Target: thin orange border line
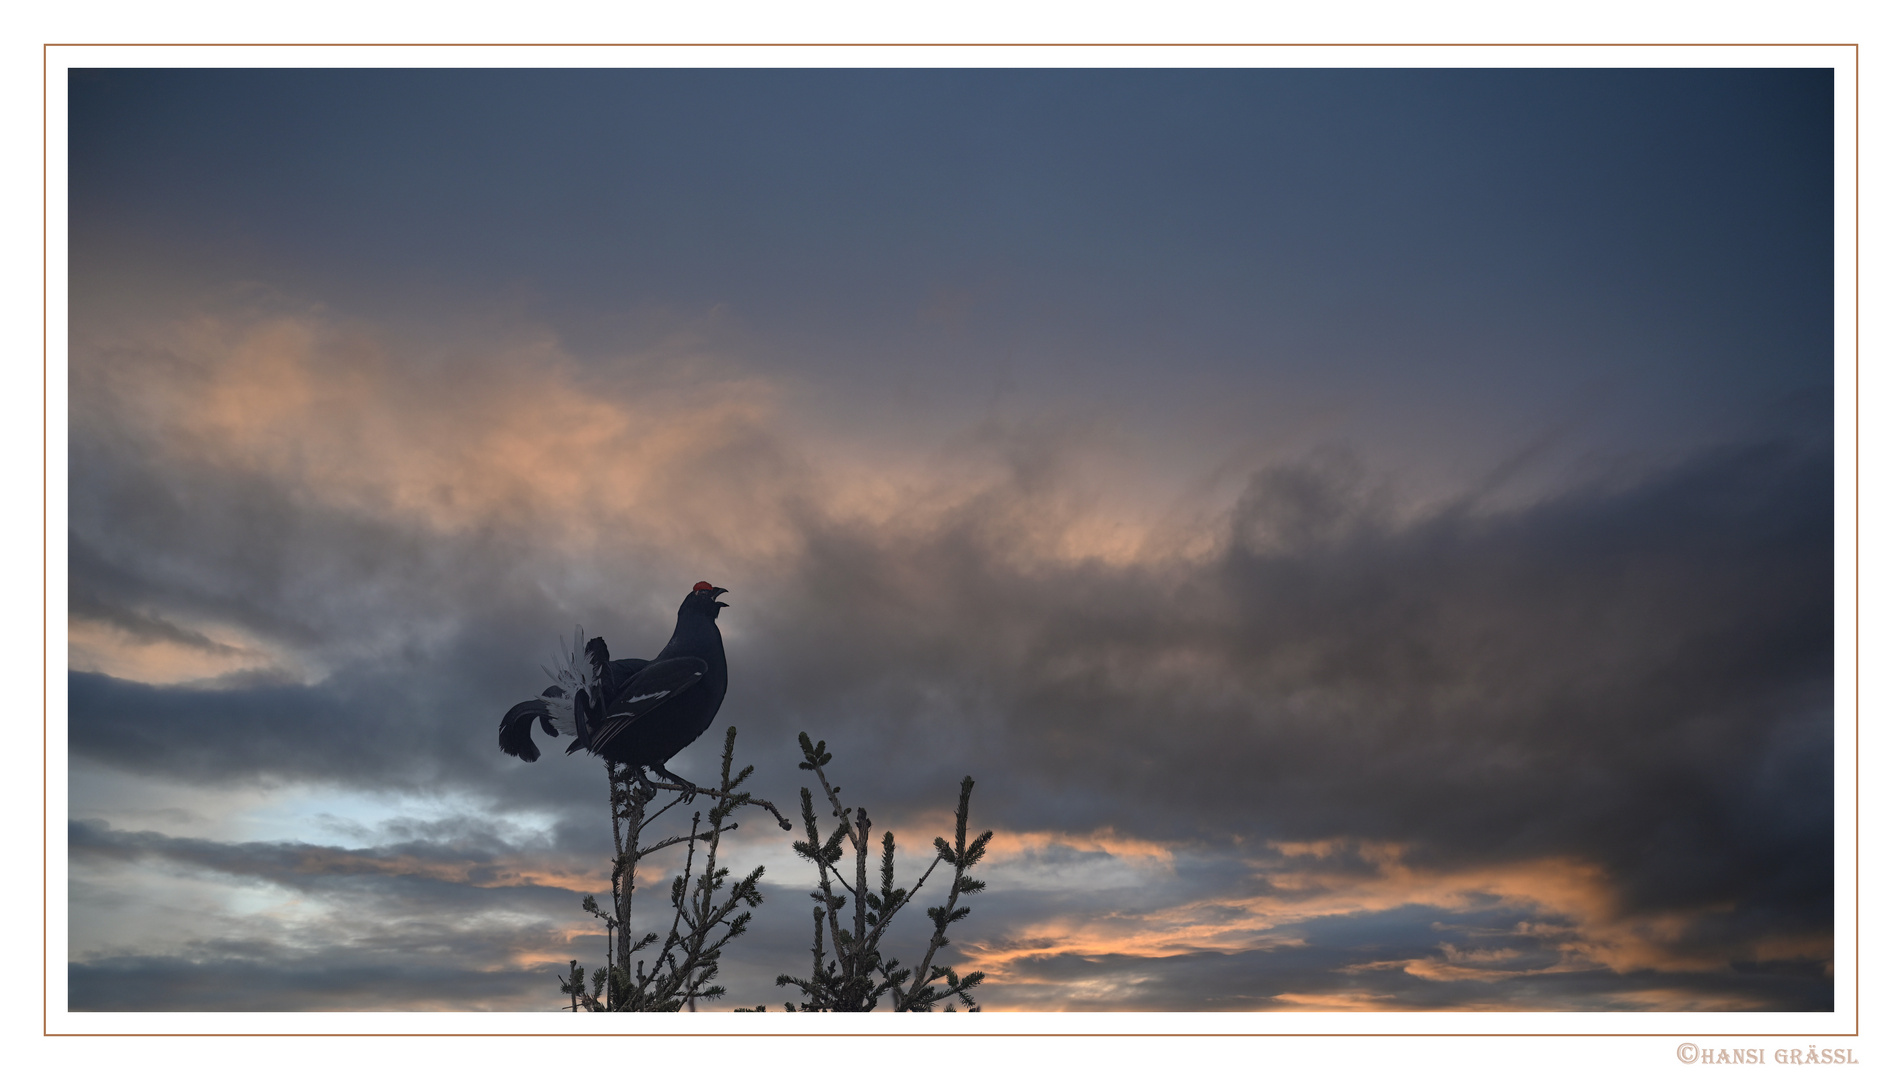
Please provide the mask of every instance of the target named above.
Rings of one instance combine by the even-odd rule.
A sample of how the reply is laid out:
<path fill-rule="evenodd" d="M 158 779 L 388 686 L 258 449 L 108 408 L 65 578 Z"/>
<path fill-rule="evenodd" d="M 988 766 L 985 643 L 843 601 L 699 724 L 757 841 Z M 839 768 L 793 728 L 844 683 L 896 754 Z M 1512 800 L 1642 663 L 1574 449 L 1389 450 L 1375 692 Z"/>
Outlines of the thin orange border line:
<path fill-rule="evenodd" d="M 901 43 L 852 42 L 750 43 L 635 42 L 621 43 L 409 43 L 393 42 L 265 43 L 211 42 L 207 43 L 47 42 L 42 44 L 42 947 L 42 1037 L 143 1037 L 393 1037 L 503 1038 L 650 1037 L 795 1038 L 807 1037 L 1166 1038 L 1472 1038 L 1611 1038 L 1732 1037 L 1733 1032 L 1447 1033 L 1183 1032 L 1047 1033 L 934 1032 L 904 1033 L 747 1032 L 725 1033 L 647 1032 L 310 1032 L 144 1032 L 50 1032 L 50 847 L 47 839 L 49 756 L 50 643 L 48 637 L 50 546 L 46 539 L 50 516 L 48 468 L 50 357 L 48 73 L 50 48 L 261 48 L 662 48 L 1238 48 L 1673 48 L 1851 48 L 1853 72 L 1852 211 L 1852 682 L 1853 807 L 1852 916 L 1858 954 L 1853 1029 L 1846 1035 L 1817 1035 L 1813 1032 L 1749 1032 L 1748 1037 L 1804 1037 L 1851 1038 L 1860 1037 L 1860 535 L 1860 45 L 1856 42 L 1713 43 L 1709 42 L 1480 43 L 1325 43 L 1321 42 L 1037 43 L 1033 42 Z"/>
<path fill-rule="evenodd" d="M 1853 923 L 1857 948 L 1855 1030 L 1860 1031 L 1860 977 L 1862 973 L 1860 946 L 1860 522 L 1860 99 L 1859 45 L 1853 45 L 1855 64 L 1853 75 L 1854 145 L 1853 149 L 1852 228 L 1853 261 L 1852 278 L 1852 603 L 1852 702 L 1854 771 L 1853 776 L 1853 858 L 1852 885 L 1854 890 Z"/>
<path fill-rule="evenodd" d="M 1032 42 L 1028 41 L 920 43 L 916 42 L 627 42 L 318 42 L 46 42 L 42 48 L 60 47 L 195 48 L 495 48 L 782 48 L 793 49 L 840 48 L 1076 48 L 1080 49 L 1207 48 L 1257 49 L 1262 48 L 1594 48 L 1607 47 L 1658 48 L 1763 48 L 1860 47 L 1854 42 L 1596 42 L 1574 43 L 1490 42 L 1376 43 L 1327 42 Z"/>
<path fill-rule="evenodd" d="M 50 971 L 50 860 L 48 787 L 50 782 L 49 717 L 50 681 L 47 673 L 50 663 L 49 619 L 50 531 L 49 477 L 50 303 L 48 274 L 50 217 L 48 86 L 49 49 L 42 47 L 42 267 L 43 289 L 42 318 L 42 751 L 42 1015 L 43 1035 L 49 1023 Z"/>
<path fill-rule="evenodd" d="M 278 1037 L 301 1038 L 405 1038 L 428 1037 L 451 1038 L 683 1038 L 706 1039 L 745 1038 L 949 1038 L 1326 1038 L 1349 1039 L 1378 1038 L 1688 1038 L 1760 1039 L 1764 1038 L 1835 1039 L 1859 1037 L 1854 1034 L 1817 1034 L 1813 1032 L 1725 1032 L 1591 1033 L 1535 1032 L 1520 1033 L 1398 1032 L 974 1032 L 945 1031 L 905 1032 L 686 1032 L 682 1031 L 470 1032 L 78 1032 L 44 1033 L 46 1037 L 105 1038 L 255 1038 Z M 1303 1013 L 1307 1015 L 1340 1015 L 1332 1009 L 1326 1013 Z"/>

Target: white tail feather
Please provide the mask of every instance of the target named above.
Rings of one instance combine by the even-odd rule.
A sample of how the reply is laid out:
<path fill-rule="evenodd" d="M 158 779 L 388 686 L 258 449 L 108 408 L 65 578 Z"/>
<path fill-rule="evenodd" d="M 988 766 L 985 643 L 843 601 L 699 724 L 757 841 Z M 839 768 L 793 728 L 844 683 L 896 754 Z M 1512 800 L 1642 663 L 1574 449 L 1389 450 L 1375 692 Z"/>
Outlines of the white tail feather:
<path fill-rule="evenodd" d="M 544 672 L 559 689 L 559 696 L 544 696 L 540 699 L 547 705 L 553 723 L 561 734 L 571 737 L 576 736 L 577 728 L 574 716 L 574 701 L 576 692 L 588 686 L 590 679 L 583 655 L 583 629 L 577 623 L 573 645 L 557 637 L 558 649 L 553 659 L 554 669 L 541 665 Z"/>

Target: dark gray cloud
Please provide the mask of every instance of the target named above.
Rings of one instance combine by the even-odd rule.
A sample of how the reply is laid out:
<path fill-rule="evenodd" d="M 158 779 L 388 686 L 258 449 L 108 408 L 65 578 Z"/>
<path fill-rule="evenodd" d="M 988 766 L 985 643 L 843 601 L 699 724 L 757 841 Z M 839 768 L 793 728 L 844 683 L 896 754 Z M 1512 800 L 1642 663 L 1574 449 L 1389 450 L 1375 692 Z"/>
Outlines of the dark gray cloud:
<path fill-rule="evenodd" d="M 893 549 L 838 531 L 814 537 L 803 578 L 813 591 L 767 634 L 793 652 L 765 686 L 777 709 L 839 733 L 834 743 L 878 763 L 938 758 L 938 775 L 969 768 L 985 779 L 987 820 L 1022 830 L 1103 828 L 1193 847 L 1239 834 L 1289 841 L 1370 836 L 1408 844 L 1410 865 L 1450 868 L 1562 853 L 1606 868 L 1617 909 L 1631 914 L 1702 911 L 1673 947 L 1686 956 L 1747 965 L 1764 939 L 1828 937 L 1832 921 L 1832 534 L 1829 460 L 1773 446 L 1730 448 L 1645 477 L 1574 490 L 1517 511 L 1489 512 L 1458 505 L 1406 519 L 1329 460 L 1260 473 L 1236 507 L 1230 544 L 1209 564 L 1013 572 L 990 535 L 999 508 L 981 505 L 917 546 Z M 860 795 L 875 804 L 905 804 L 912 770 L 890 769 Z"/>
<path fill-rule="evenodd" d="M 726 585 L 733 688 L 724 710 L 763 796 L 797 805 L 796 732 L 828 739 L 845 794 L 916 845 L 946 828 L 959 777 L 976 776 L 975 822 L 1002 835 L 960 962 L 993 965 L 1000 1006 L 1131 1007 L 1827 1007 L 1833 976 L 1830 84 L 1828 72 L 151 72 L 73 76 L 73 281 L 68 548 L 74 905 L 140 918 L 129 880 L 351 899 L 389 932 L 241 915 L 216 933 L 170 924 L 163 945 L 75 952 L 75 1000 L 100 1009 L 159 999 L 216 1008 L 436 1006 L 449 980 L 494 1008 L 535 998 L 518 954 L 576 916 L 572 890 L 478 880 L 528 864 L 595 867 L 606 843 L 598 762 L 552 754 L 531 766 L 496 752 L 500 714 L 545 684 L 536 666 L 577 622 L 625 657 L 656 652 L 690 581 Z M 756 936 L 732 960 L 752 1004 L 800 960 L 807 900 L 778 862 Z M 220 797 L 323 791 L 321 813 L 192 836 Z M 714 773 L 710 739 L 672 763 L 688 777 Z"/>
<path fill-rule="evenodd" d="M 1755 961 L 1763 942 L 1827 938 L 1831 928 L 1830 473 L 1827 459 L 1768 445 L 1727 449 L 1644 476 L 1603 482 L 1510 510 L 1458 505 L 1405 513 L 1338 453 L 1258 473 L 1234 507 L 1224 546 L 1202 561 L 1023 566 L 1011 530 L 1047 494 L 1034 484 L 989 490 L 921 536 L 884 537 L 810 518 L 798 559 L 726 615 L 747 622 L 727 712 L 764 768 L 756 788 L 790 810 L 799 781 L 785 750 L 802 727 L 832 741 L 847 794 L 895 822 L 946 815 L 958 775 L 977 774 L 979 824 L 1024 832 L 1098 830 L 1219 854 L 1239 836 L 1284 843 L 1359 837 L 1405 845 L 1407 865 L 1436 872 L 1563 855 L 1603 868 L 1618 913 L 1694 913 L 1668 949 L 1732 972 L 1736 1001 L 1827 1002 L 1829 981 L 1812 962 Z M 574 759 L 523 766 L 494 752 L 491 717 L 532 690 L 520 674 L 544 650 L 520 624 L 561 625 L 551 604 L 505 620 L 483 616 L 485 576 L 469 574 L 432 602 L 469 611 L 455 634 L 390 666 L 346 669 L 313 686 L 155 687 L 77 671 L 70 678 L 73 754 L 124 771 L 227 784 L 291 778 L 369 789 L 468 791 L 498 807 L 547 806 L 567 820 L 558 842 L 571 851 L 597 846 L 598 774 Z M 1369 1003 L 1618 1006 L 1587 972 L 1485 992 L 1456 980 L 1398 993 L 1399 967 L 1333 979 L 1345 960 L 1327 951 L 1260 950 L 1262 967 L 1233 957 L 1120 958 L 1058 950 L 1022 965 L 1107 964 L 1147 989 L 1129 1007 L 1245 1008 L 1275 994 L 1378 993 Z M 1205 963 L 1227 980 L 1262 975 L 1255 990 L 1196 997 L 1175 975 Z M 1241 890 L 1247 871 L 1209 863 L 1178 885 L 1185 895 Z M 973 926 L 1004 947 L 1010 922 L 1037 918 L 1037 904 L 989 895 L 998 917 Z M 1697 987 L 1708 973 L 1637 980 L 1660 993 Z M 252 847 L 247 860 L 275 851 L 293 878 L 323 873 L 280 849 Z M 999 1000 L 1054 1007 L 1061 998 L 1028 991 Z M 1372 915 L 1352 919 L 1364 934 L 1384 933 Z M 1298 965 L 1285 984 L 1266 975 L 1284 962 Z M 176 841 L 165 858 L 201 863 Z"/>
<path fill-rule="evenodd" d="M 398 1011 L 424 1009 L 539 1011 L 551 1008 L 554 964 L 547 972 L 485 971 L 423 958 L 414 945 L 378 958 L 357 960 L 341 955 L 316 956 L 273 947 L 269 942 L 219 943 L 212 947 L 194 946 L 175 954 L 113 957 L 68 964 L 69 1008 L 73 1011 Z"/>
<path fill-rule="evenodd" d="M 558 1007 L 557 984 L 571 959 L 599 966 L 603 940 L 579 905 L 584 893 L 601 891 L 574 879 L 551 884 L 549 846 L 513 843 L 479 821 L 466 819 L 381 829 L 400 837 L 362 848 L 295 842 L 226 842 L 115 829 L 95 820 L 69 823 L 74 921 L 68 1007 L 77 1010 L 331 1010 L 461 1008 L 548 1011 Z M 286 919 L 235 916 L 218 903 L 201 908 L 192 935 L 163 949 L 102 947 L 89 936 L 141 881 L 207 881 L 215 888 L 257 889 L 294 897 L 302 917 Z M 755 925 L 722 969 L 728 1007 L 779 1006 L 786 993 L 773 985 L 778 973 L 802 971 L 808 902 L 800 891 L 769 886 Z M 644 927 L 666 928 L 665 883 L 644 888 L 637 899 L 636 918 Z M 922 943 L 930 929 L 920 921 L 906 928 L 910 939 Z"/>
<path fill-rule="evenodd" d="M 1011 814 L 1077 826 L 1107 822 L 1173 836 L 1217 831 L 1244 819 L 1288 838 L 1380 834 L 1400 827 L 1415 841 L 1494 851 L 1628 835 L 1649 820 L 1698 831 L 1686 844 L 1729 846 L 1713 827 L 1762 834 L 1736 817 L 1743 807 L 1769 807 L 1800 835 L 1826 828 L 1832 565 L 1828 461 L 1758 446 L 1725 451 L 1626 484 L 1574 491 L 1516 511 L 1484 512 L 1459 505 L 1407 519 L 1368 505 L 1327 466 L 1295 466 L 1259 474 L 1236 508 L 1230 543 L 1211 561 L 1121 569 L 1100 565 L 1018 571 L 996 535 L 999 505 L 979 500 L 937 532 L 906 545 L 837 529 L 815 530 L 791 579 L 801 593 L 759 614 L 776 655 L 744 692 L 749 705 L 817 724 L 829 714 L 882 761 L 906 744 L 955 747 L 1002 779 Z M 1037 493 L 1027 492 L 1005 511 L 1035 513 Z"/>

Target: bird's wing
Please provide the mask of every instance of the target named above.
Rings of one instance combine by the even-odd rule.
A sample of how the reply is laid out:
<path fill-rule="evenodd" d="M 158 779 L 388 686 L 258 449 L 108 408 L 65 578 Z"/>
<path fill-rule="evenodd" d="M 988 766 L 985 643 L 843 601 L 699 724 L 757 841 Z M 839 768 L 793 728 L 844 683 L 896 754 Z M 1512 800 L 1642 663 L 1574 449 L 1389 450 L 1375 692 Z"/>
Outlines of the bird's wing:
<path fill-rule="evenodd" d="M 613 660 L 609 666 L 612 684 L 617 687 L 622 686 L 648 665 L 649 661 L 643 659 L 624 658 Z"/>
<path fill-rule="evenodd" d="M 598 750 L 606 745 L 655 708 L 697 684 L 707 671 L 707 664 L 698 658 L 682 657 L 647 664 L 619 687 L 615 698 L 608 706 L 605 720 L 599 728 L 590 731 L 590 746 Z"/>

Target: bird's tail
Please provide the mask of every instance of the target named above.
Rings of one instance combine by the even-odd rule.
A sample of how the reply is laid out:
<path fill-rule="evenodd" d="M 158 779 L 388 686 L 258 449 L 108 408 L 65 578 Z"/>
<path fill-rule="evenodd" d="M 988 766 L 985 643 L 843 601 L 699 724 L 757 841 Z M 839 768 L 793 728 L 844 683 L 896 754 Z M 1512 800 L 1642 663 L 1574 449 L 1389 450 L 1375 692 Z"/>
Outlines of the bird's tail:
<path fill-rule="evenodd" d="M 575 737 L 565 752 L 571 755 L 580 750 L 591 749 L 591 741 L 590 714 L 598 721 L 601 717 L 601 710 L 591 700 L 587 690 L 577 692 L 574 703 Z"/>
<path fill-rule="evenodd" d="M 534 722 L 539 721 L 545 733 L 552 737 L 558 734 L 549 716 L 546 705 L 541 701 L 536 699 L 518 703 L 506 713 L 499 726 L 498 742 L 502 752 L 529 762 L 538 760 L 540 753 L 532 738 Z"/>
<path fill-rule="evenodd" d="M 586 673 L 588 667 L 583 648 L 583 631 L 581 626 L 576 624 L 572 644 L 557 637 L 559 648 L 555 655 L 553 669 L 543 664 L 543 669 L 550 679 L 570 697 L 578 690 L 586 686 L 588 681 Z"/>

